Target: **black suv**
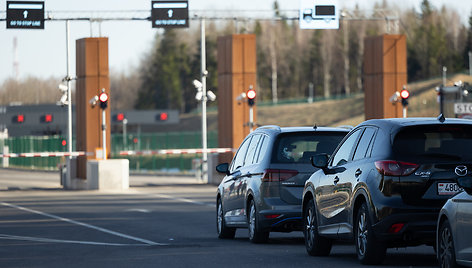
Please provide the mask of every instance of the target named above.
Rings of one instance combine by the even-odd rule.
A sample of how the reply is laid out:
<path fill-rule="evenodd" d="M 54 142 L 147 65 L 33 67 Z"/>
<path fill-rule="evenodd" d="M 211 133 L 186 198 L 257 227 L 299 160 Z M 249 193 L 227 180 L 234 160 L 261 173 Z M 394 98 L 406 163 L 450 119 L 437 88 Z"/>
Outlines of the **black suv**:
<path fill-rule="evenodd" d="M 342 139 L 349 131 L 341 128 L 301 127 L 281 128 L 277 126 L 265 126 L 257 129 L 245 138 L 230 164 L 226 163 L 217 166 L 217 171 L 226 174 L 218 188 L 216 201 L 217 207 L 217 230 L 219 238 L 234 238 L 236 228 L 249 228 L 249 240 L 255 243 L 265 242 L 268 238 L 271 231 L 277 231 L 288 232 L 294 230 L 302 231 L 301 202 L 304 184 L 309 177 L 316 169 L 311 164 L 310 158 L 316 154 L 321 153 L 331 154 Z"/>
<path fill-rule="evenodd" d="M 472 166 L 472 120 L 437 118 L 381 119 L 367 121 L 354 128 L 344 139 L 330 158 L 326 155 L 318 155 L 313 158 L 313 165 L 321 169 L 313 174 L 306 183 L 303 195 L 303 214 L 306 251 L 311 255 L 328 255 L 331 249 L 332 239 L 343 239 L 354 240 L 358 257 L 362 264 L 376 264 L 383 261 L 387 247 L 399 247 L 425 244 L 434 246 L 437 219 L 439 211 L 448 198 L 460 190 L 456 183 L 456 178 L 471 174 Z"/>

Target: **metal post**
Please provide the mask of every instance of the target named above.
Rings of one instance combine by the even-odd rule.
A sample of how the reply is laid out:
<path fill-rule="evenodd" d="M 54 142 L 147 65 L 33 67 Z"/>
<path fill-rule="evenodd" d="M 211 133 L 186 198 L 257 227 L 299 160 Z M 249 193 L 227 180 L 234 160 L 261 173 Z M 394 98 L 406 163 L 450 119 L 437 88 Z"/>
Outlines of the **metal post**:
<path fill-rule="evenodd" d="M 446 81 L 447 83 L 446 79 L 447 71 L 447 67 L 445 66 L 443 66 L 443 84 L 444 88 L 446 85 Z"/>
<path fill-rule="evenodd" d="M 68 112 L 68 153 L 72 153 L 72 104 L 71 95 L 72 97 L 71 90 L 71 69 L 70 64 L 71 66 L 70 53 L 70 41 L 69 43 L 70 35 L 70 24 L 68 19 L 66 22 L 66 44 L 67 50 L 66 48 L 67 58 L 67 90 Z M 73 157 L 69 156 L 69 160 Z"/>
<path fill-rule="evenodd" d="M 308 86 L 309 86 L 309 94 L 308 103 L 313 103 L 314 93 L 314 85 L 311 81 Z"/>
<path fill-rule="evenodd" d="M 407 118 L 407 106 L 405 105 L 403 105 L 403 118 Z"/>
<path fill-rule="evenodd" d="M 254 107 L 250 106 L 249 111 L 249 120 L 250 132 L 253 132 L 254 128 L 253 110 L 253 108 Z"/>
<path fill-rule="evenodd" d="M 123 120 L 123 146 L 124 150 L 127 150 L 127 125 L 128 121 L 125 117 Z"/>
<path fill-rule="evenodd" d="M 472 76 L 472 52 L 470 51 L 468 52 L 469 62 L 469 75 Z"/>
<path fill-rule="evenodd" d="M 105 109 L 102 109 L 102 132 L 103 150 L 103 159 L 106 160 L 107 158 L 107 151 L 106 146 L 107 148 L 106 139 L 106 114 Z"/>
<path fill-rule="evenodd" d="M 206 78 L 207 74 L 206 65 L 206 56 L 205 33 L 205 20 L 203 17 L 201 20 L 201 72 L 202 94 L 202 150 L 203 148 L 202 157 L 202 180 L 204 183 L 208 183 L 208 165 L 207 144 L 207 129 L 206 106 L 207 99 Z"/>

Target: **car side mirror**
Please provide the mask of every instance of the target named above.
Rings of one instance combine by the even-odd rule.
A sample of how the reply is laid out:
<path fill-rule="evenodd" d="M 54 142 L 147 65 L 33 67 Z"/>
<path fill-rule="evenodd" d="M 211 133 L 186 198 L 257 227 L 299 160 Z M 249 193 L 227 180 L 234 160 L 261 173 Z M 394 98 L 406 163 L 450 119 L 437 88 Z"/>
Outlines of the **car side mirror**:
<path fill-rule="evenodd" d="M 323 154 L 318 154 L 314 156 L 311 158 L 311 162 L 313 166 L 321 169 L 326 170 L 326 169 L 328 165 L 328 161 L 329 159 L 327 154 L 325 153 L 321 153 Z"/>
<path fill-rule="evenodd" d="M 220 173 L 227 174 L 225 175 L 230 175 L 229 168 L 229 164 L 227 163 L 223 163 L 216 166 L 216 171 Z"/>
<path fill-rule="evenodd" d="M 461 177 L 457 179 L 457 181 L 458 185 L 462 188 L 470 195 L 472 195 L 472 177 Z"/>

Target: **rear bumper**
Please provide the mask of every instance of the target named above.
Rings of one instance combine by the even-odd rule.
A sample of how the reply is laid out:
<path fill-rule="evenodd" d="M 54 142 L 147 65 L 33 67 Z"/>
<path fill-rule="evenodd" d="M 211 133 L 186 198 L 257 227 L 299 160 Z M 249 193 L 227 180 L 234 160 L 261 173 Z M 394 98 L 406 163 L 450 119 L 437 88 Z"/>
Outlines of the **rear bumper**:
<path fill-rule="evenodd" d="M 437 218 L 439 214 L 438 212 L 427 212 L 423 213 L 412 213 L 396 214 L 386 217 L 372 226 L 377 239 L 386 243 L 390 247 L 414 246 L 423 244 L 434 245 L 435 241 Z M 397 233 L 390 230 L 393 224 L 405 224 Z"/>
<path fill-rule="evenodd" d="M 298 231 L 302 231 L 302 224 L 301 207 L 299 211 L 276 211 L 272 210 L 268 211 L 261 211 L 259 214 L 259 220 L 260 226 L 263 230 L 275 232 L 285 232 Z M 277 215 L 280 214 L 280 216 L 273 218 L 267 216 L 273 215 Z"/>

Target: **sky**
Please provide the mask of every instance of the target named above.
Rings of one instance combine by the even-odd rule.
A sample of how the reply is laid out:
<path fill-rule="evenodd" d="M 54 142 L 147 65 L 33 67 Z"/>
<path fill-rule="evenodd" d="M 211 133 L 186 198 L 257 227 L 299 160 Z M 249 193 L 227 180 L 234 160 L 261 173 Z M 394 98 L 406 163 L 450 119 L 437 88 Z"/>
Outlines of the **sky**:
<path fill-rule="evenodd" d="M 17 40 L 16 60 L 17 59 L 20 79 L 32 76 L 44 78 L 55 77 L 65 77 L 67 73 L 66 54 L 66 23 L 62 21 L 45 21 L 45 30 L 6 29 L 6 21 L 0 21 L 0 85 L 8 78 L 14 77 L 14 71 L 13 64 L 15 60 L 13 45 L 15 36 Z M 111 71 L 126 72 L 126 70 L 137 66 L 151 46 L 155 35 L 158 29 L 152 28 L 150 21 L 120 21 L 102 22 L 100 27 L 95 23 L 91 24 L 84 21 L 72 21 L 70 24 L 71 72 L 74 77 L 75 71 L 75 40 L 88 37 L 98 37 L 100 28 L 102 37 L 109 37 L 109 64 Z M 151 0 L 45 0 L 45 12 L 51 11 L 55 14 L 76 17 L 82 13 L 63 13 L 58 11 L 99 11 L 103 15 L 105 11 L 114 10 L 126 11 L 141 10 L 150 10 L 146 16 L 150 16 Z M 262 10 L 271 11 L 274 0 L 189 0 L 189 9 L 191 14 L 201 12 L 215 11 L 215 14 L 223 16 L 233 14 L 239 14 L 238 10 Z M 430 0 L 434 7 L 439 8 L 445 5 L 457 11 L 465 24 L 472 10 L 472 0 L 457 1 L 443 0 Z M 378 1 L 366 0 L 338 0 L 338 5 L 342 8 L 348 9 L 358 5 L 362 9 L 369 9 Z M 421 0 L 387 0 L 391 3 L 406 9 L 414 8 L 419 11 Z M 299 6 L 299 0 L 278 0 L 281 10 L 297 10 Z M 4 19 L 6 15 L 6 0 L 0 0 L 0 18 Z M 192 20 L 190 24 L 194 26 L 199 22 Z M 141 18 L 143 13 L 139 13 Z"/>

